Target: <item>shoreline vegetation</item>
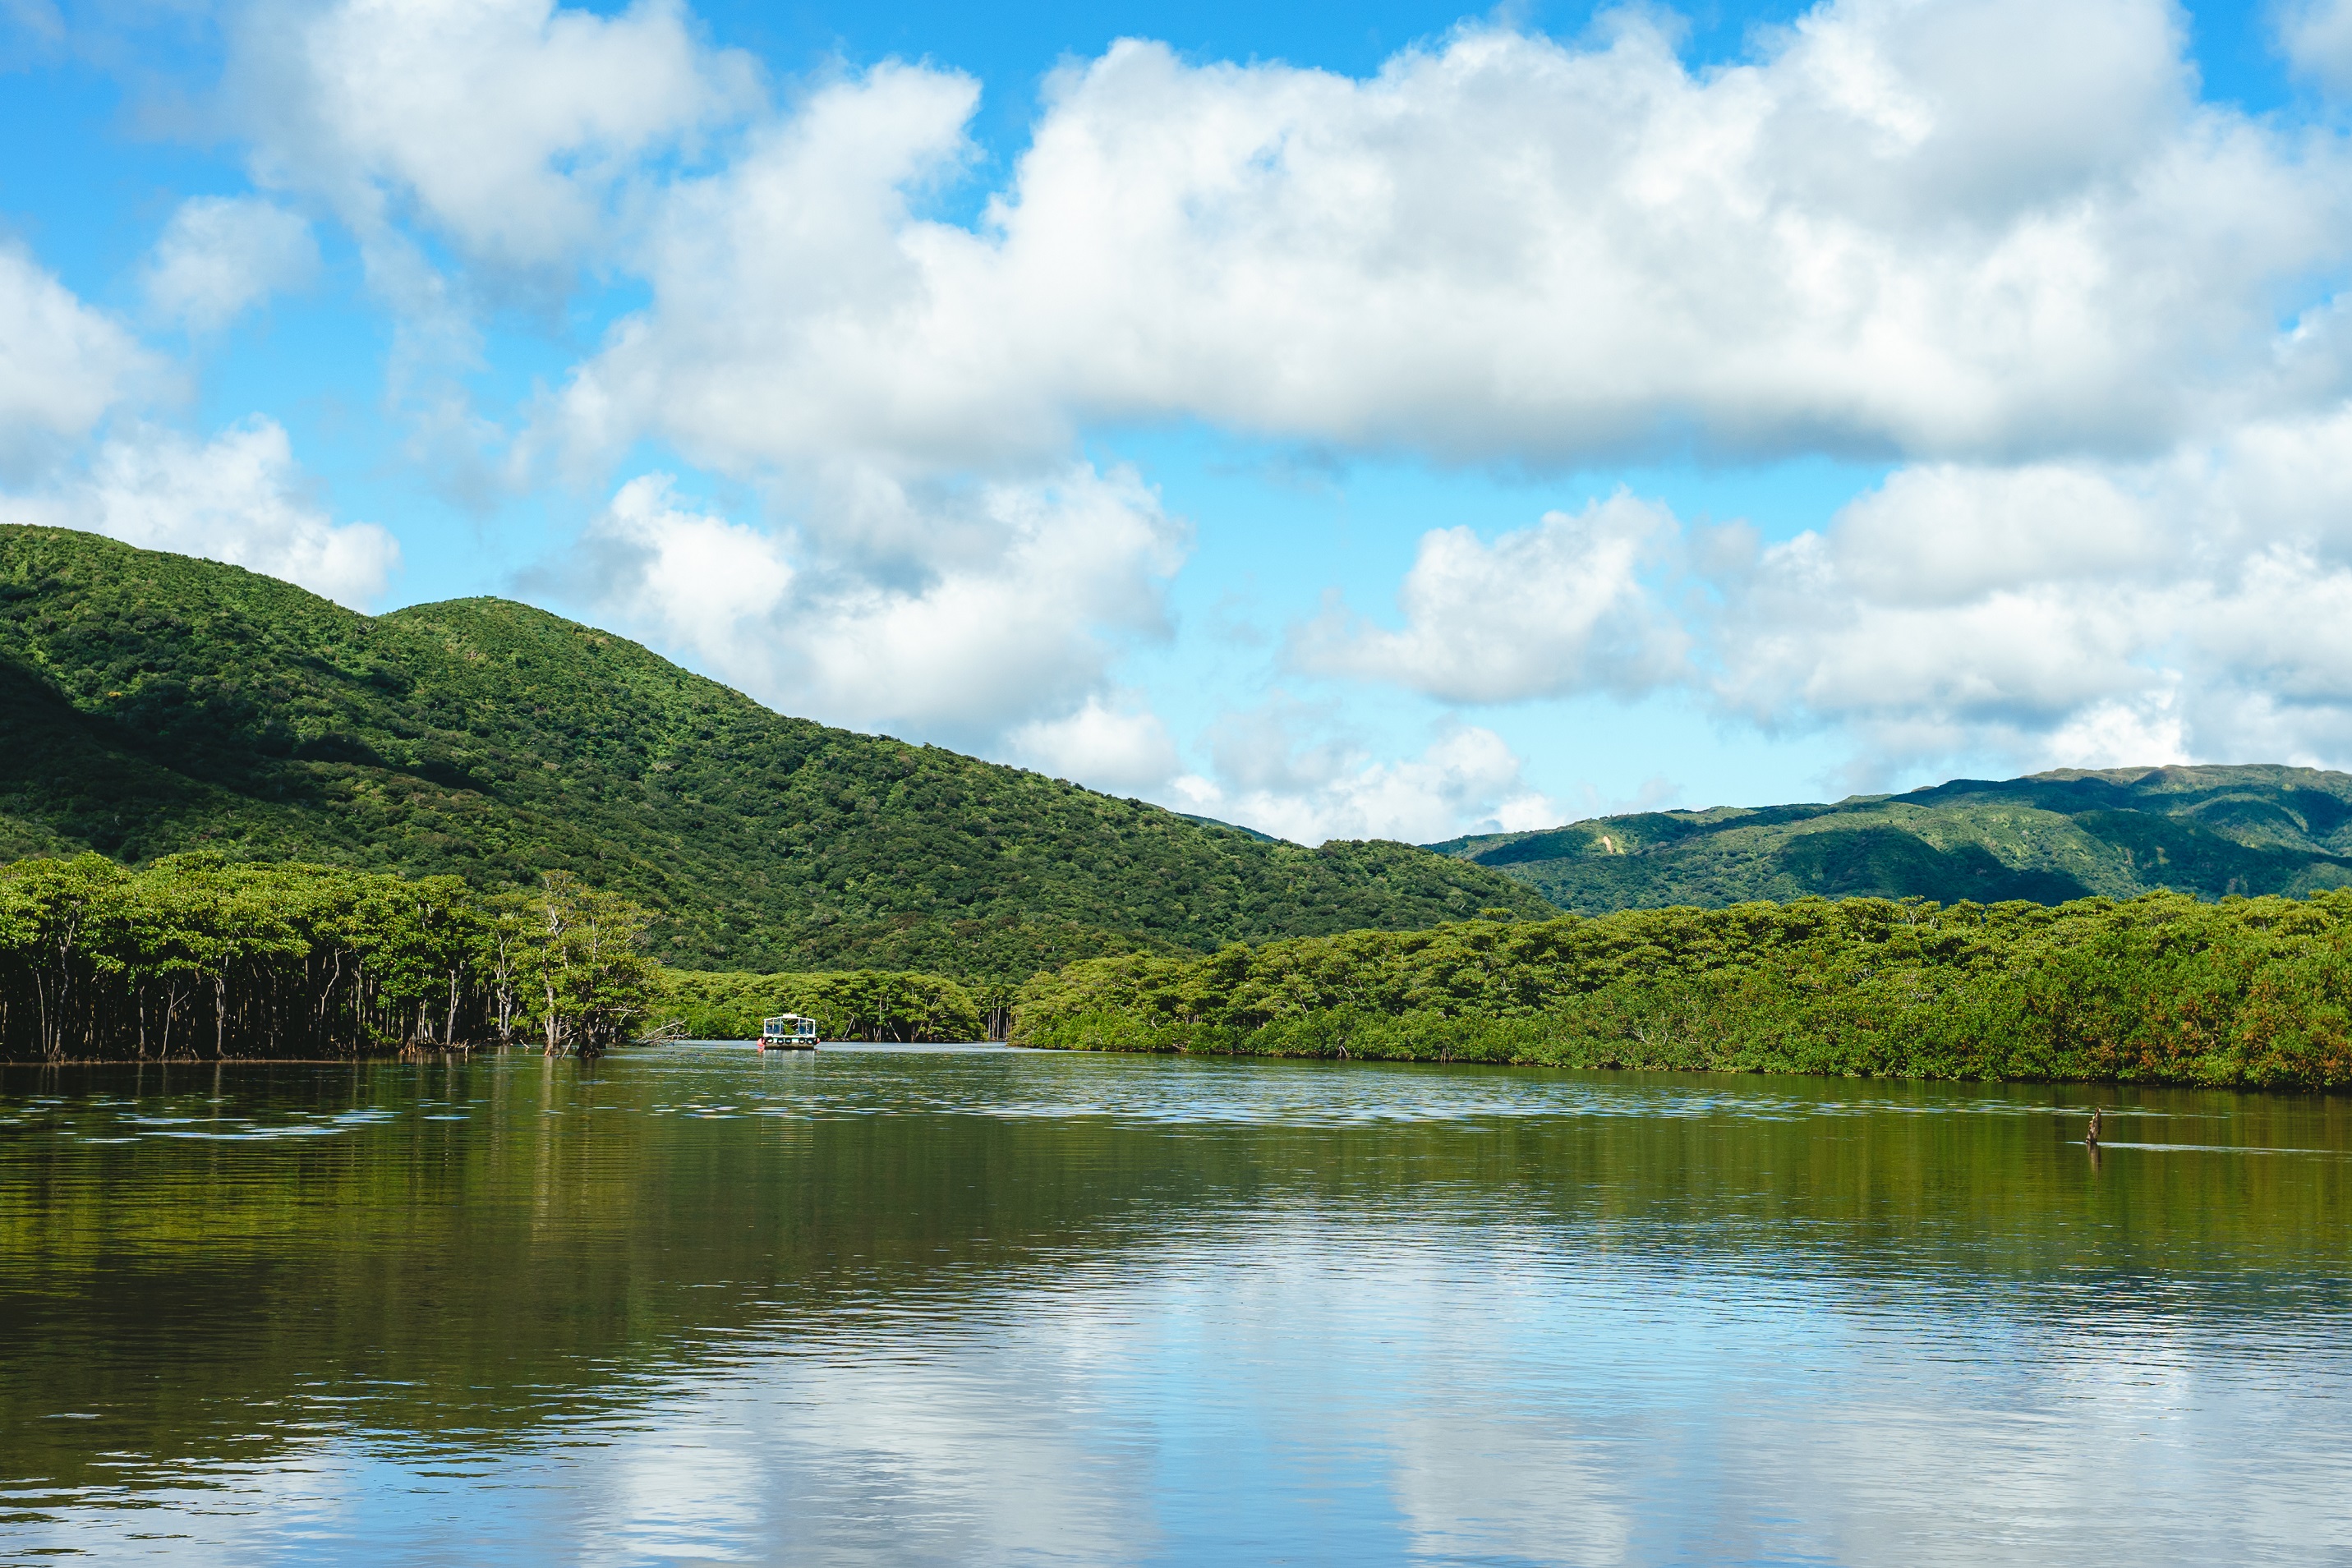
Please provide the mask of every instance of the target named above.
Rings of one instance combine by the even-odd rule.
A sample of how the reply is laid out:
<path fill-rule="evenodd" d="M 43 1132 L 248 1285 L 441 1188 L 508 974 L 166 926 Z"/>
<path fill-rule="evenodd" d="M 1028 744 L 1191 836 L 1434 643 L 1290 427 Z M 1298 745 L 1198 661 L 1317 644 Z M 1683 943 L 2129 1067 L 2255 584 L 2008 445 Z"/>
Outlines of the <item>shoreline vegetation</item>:
<path fill-rule="evenodd" d="M 1202 957 L 1129 953 L 1041 970 L 1021 985 L 877 969 L 762 974 L 664 968 L 646 956 L 648 911 L 556 871 L 532 894 L 471 890 L 460 879 L 236 862 L 202 852 L 127 868 L 96 854 L 0 865 L 0 1061 L 28 1062 L 344 1059 L 515 1046 L 591 1058 L 633 1040 L 752 1038 L 761 1017 L 786 1010 L 816 1018 L 824 1038 L 887 1041 L 996 1039 L 1043 1049 L 1990 1081 L 2061 1081 L 2293 1089 L 2352 1087 L 2352 890 L 2202 903 L 2186 894 L 1989 905 L 1858 898 L 1519 919 L 1504 910 L 1415 932 L 1362 931 L 1233 946 Z"/>
<path fill-rule="evenodd" d="M 661 1019 L 656 1028 L 671 1039 L 751 1040 L 758 1037 L 762 1018 L 791 1012 L 816 1019 L 820 1039 L 901 1043 L 1004 1039 L 1011 1021 L 1013 986 L 975 984 L 936 974 L 866 969 L 852 971 L 767 974 L 664 970 L 658 975 L 653 1012 Z"/>
<path fill-rule="evenodd" d="M 1198 961 L 1132 956 L 1086 961 L 1031 979 L 1018 997 L 1013 1043 L 1060 1049 L 1985 1081 L 2102 1082 L 2275 1089 L 2339 1089 L 2352 1084 L 2352 891 L 2204 902 L 2174 893 L 2048 905 L 1859 899 L 1635 911 L 1535 922 L 1477 920 L 1415 933 L 1360 933 L 1235 946 Z"/>
<path fill-rule="evenodd" d="M 130 1061 L 341 1058 L 530 1042 L 551 1055 L 596 1056 L 630 1038 L 651 996 L 656 967 L 642 955 L 648 912 L 560 871 L 544 875 L 538 892 L 478 893 L 449 875 L 415 878 L 307 864 L 255 864 L 199 852 L 127 868 L 97 854 L 25 860 L 0 868 L 0 1059 L 20 1061 Z"/>
<path fill-rule="evenodd" d="M 454 876 L 415 877 L 310 864 L 239 862 L 199 852 L 126 868 L 100 855 L 25 859 L 0 867 L 0 1061 L 32 1063 L 333 1060 L 520 1046 L 590 1058 L 636 1039 L 756 1038 L 761 1017 L 790 1010 L 815 1018 L 827 1039 L 905 1041 L 1003 1037 L 1010 1026 L 1013 986 L 917 973 L 868 970 L 763 975 L 664 968 L 645 955 L 652 912 L 561 871 L 543 874 L 538 892 L 478 892 Z"/>

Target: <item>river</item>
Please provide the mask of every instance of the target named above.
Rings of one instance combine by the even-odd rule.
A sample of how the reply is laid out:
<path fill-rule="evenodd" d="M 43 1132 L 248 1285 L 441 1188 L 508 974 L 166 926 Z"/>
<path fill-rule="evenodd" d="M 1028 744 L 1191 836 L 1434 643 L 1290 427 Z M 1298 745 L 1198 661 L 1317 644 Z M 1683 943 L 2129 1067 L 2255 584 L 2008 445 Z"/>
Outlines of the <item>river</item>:
<path fill-rule="evenodd" d="M 857 1047 L 782 1057 L 691 1044 L 582 1064 L 519 1054 L 435 1062 L 0 1071 L 0 1557 L 235 1563 L 2341 1563 L 2352 1556 L 2352 1101 L 2287 1096 Z M 2102 1151 L 2079 1142 L 2090 1104 L 2107 1106 Z"/>

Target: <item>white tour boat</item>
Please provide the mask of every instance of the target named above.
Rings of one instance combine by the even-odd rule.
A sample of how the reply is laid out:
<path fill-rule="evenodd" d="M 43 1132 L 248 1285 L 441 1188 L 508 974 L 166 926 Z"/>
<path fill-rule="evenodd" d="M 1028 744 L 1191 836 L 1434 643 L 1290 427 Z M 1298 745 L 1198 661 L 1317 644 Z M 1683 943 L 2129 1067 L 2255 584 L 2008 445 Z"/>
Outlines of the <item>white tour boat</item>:
<path fill-rule="evenodd" d="M 762 1019 L 760 1050 L 815 1050 L 819 1044 L 814 1019 L 790 1013 Z"/>

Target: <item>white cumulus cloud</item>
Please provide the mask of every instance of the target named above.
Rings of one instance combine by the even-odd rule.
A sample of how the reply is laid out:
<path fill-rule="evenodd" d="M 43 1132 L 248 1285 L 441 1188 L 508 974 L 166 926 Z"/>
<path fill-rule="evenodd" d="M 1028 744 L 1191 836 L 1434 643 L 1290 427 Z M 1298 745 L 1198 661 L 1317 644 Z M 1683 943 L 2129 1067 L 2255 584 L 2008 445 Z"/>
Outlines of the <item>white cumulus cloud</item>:
<path fill-rule="evenodd" d="M 1710 632 L 1708 685 L 1728 709 L 1769 726 L 1833 723 L 1851 734 L 1862 757 L 1885 762 L 1993 754 L 2027 766 L 2256 758 L 2352 762 L 2352 408 L 2259 423 L 2139 464 L 2079 459 L 2011 468 L 1945 464 L 1901 472 L 1843 509 L 1824 528 L 1766 549 L 1717 580 L 1724 609 Z"/>
<path fill-rule="evenodd" d="M 20 472 L 92 429 L 116 404 L 158 374 L 158 364 L 118 321 L 88 305 L 20 249 L 0 245 L 0 471 Z"/>
<path fill-rule="evenodd" d="M 87 468 L 37 493 L 0 497 L 0 522 L 69 528 L 102 534 L 134 545 L 221 560 L 289 580 L 353 607 L 363 608 L 384 592 L 401 560 L 398 544 L 386 530 L 369 523 L 339 524 L 308 497 L 284 428 L 257 415 L 203 443 L 175 433 L 142 427 L 104 442 Z"/>
<path fill-rule="evenodd" d="M 669 193 L 642 262 L 659 300 L 654 311 L 622 322 L 604 352 L 574 376 L 554 415 L 562 440 L 599 455 L 656 426 L 696 458 L 733 471 L 816 464 L 845 451 L 876 461 L 910 457 L 917 471 L 1059 462 L 1067 428 L 1026 393 L 1018 362 L 973 363 L 1001 348 L 1005 323 L 984 319 L 993 302 L 975 298 L 954 318 L 921 319 L 936 253 L 970 248 L 969 234 L 913 219 L 909 191 L 965 156 L 962 125 L 978 100 L 978 83 L 962 76 L 893 65 L 815 93 L 798 113 L 765 127 L 739 162 L 718 177 L 686 183 Z"/>
<path fill-rule="evenodd" d="M 567 591 L 774 706 L 840 724 L 998 749 L 1009 732 L 1034 748 L 1104 739 L 1110 715 L 1094 712 L 1109 694 L 1110 663 L 1131 639 L 1165 635 L 1164 583 L 1181 559 L 1186 536 L 1131 472 L 1099 473 L 1082 464 L 1038 482 L 984 485 L 953 495 L 916 496 L 871 478 L 860 495 L 834 497 L 834 530 L 772 534 L 680 503 L 667 477 L 649 475 L 625 485 L 583 540 Z M 937 549 L 909 552 L 904 536 L 911 511 L 930 518 Z"/>
<path fill-rule="evenodd" d="M 2016 465 L 1937 463 L 1898 469 L 1816 528 L 1769 546 L 1738 526 L 1698 536 L 1660 507 L 1622 497 L 1485 543 L 1465 529 L 1432 529 L 1399 590 L 1405 626 L 1390 632 L 1334 611 L 1292 630 L 1290 664 L 1303 673 L 1380 681 L 1465 706 L 1680 685 L 1707 697 L 1722 716 L 1776 732 L 1833 730 L 1850 742 L 1855 783 L 1938 764 L 2000 762 L 2021 768 L 2273 758 L 2332 766 L 2352 762 L 2352 404 L 2323 413 L 2264 420 L 2137 462 L 2084 457 Z M 1667 564 L 1654 574 L 1635 570 L 1643 551 Z"/>
<path fill-rule="evenodd" d="M 194 197 L 182 203 L 159 238 L 143 281 L 150 307 L 157 315 L 203 331 L 219 328 L 273 294 L 306 284 L 319 267 L 318 249 L 307 220 L 270 202 L 256 198 Z"/>
<path fill-rule="evenodd" d="M 2298 0 L 2279 7 L 2276 17 L 2280 45 L 2297 71 L 2339 91 L 2352 88 L 2352 4 L 2345 0 Z"/>
<path fill-rule="evenodd" d="M 1180 769 L 1179 753 L 1166 725 L 1137 693 L 1091 695 L 1079 709 L 1062 717 L 1031 722 L 1008 737 L 1011 758 L 1037 770 L 1113 792 L 1164 792 Z"/>
<path fill-rule="evenodd" d="M 1497 703 L 1601 688 L 1630 695 L 1679 678 L 1689 639 L 1682 625 L 1661 605 L 1643 573 L 1678 539 L 1675 517 L 1662 506 L 1622 495 L 1571 514 L 1553 512 L 1530 529 L 1509 533 L 1487 545 L 1466 527 L 1427 532 L 1398 595 L 1406 626 L 1394 632 L 1366 623 L 1335 602 L 1320 618 L 1292 630 L 1287 653 L 1290 665 L 1303 673 L 1383 680 L 1455 703 Z"/>
<path fill-rule="evenodd" d="M 1565 810 L 1527 783 L 1519 759 L 1499 735 L 1481 727 L 1448 721 L 1420 756 L 1381 761 L 1358 742 L 1327 734 L 1328 715 L 1277 694 L 1257 708 L 1227 716 L 1211 735 L 1213 773 L 1180 776 L 1162 798 L 1181 810 L 1229 821 L 1309 845 L 1331 839 L 1386 838 L 1413 842 L 1433 841 L 1465 831 L 1516 831 L 1562 821 Z"/>
<path fill-rule="evenodd" d="M 264 4 L 247 13 L 237 29 L 228 96 L 247 120 L 257 174 L 268 184 L 318 193 L 365 235 L 388 222 L 409 217 L 491 266 L 528 268 L 571 266 L 603 242 L 614 194 L 641 175 L 643 163 L 701 128 L 734 118 L 757 98 L 752 68 L 745 56 L 705 48 L 676 0 L 645 0 L 610 16 L 555 6 L 551 0 L 341 0 L 327 5 Z"/>
<path fill-rule="evenodd" d="M 2352 257 L 2352 184 L 2338 139 L 2297 136 L 2196 101 L 2177 10 L 2157 0 L 1832 0 L 1768 40 L 1752 64 L 1694 72 L 1638 17 L 1593 47 L 1478 26 L 1360 80 L 1276 65 L 1189 64 L 1163 47 L 1131 40 L 1057 76 L 1016 175 L 975 228 L 929 219 L 913 197 L 962 165 L 976 84 L 951 74 L 894 65 L 833 85 L 758 133 L 739 162 L 670 190 L 643 258 L 654 299 L 576 372 L 546 418 L 553 433 L 598 453 L 650 433 L 730 470 L 793 463 L 846 446 L 920 469 L 1055 460 L 1089 422 L 1188 418 L 1276 438 L 1465 460 L 1570 463 L 1665 441 L 1732 455 L 1831 449 L 1978 459 L 2159 447 L 2222 416 L 2343 389 L 2346 340 L 2325 310 L 2282 339 L 2275 324 L 2309 277 Z"/>

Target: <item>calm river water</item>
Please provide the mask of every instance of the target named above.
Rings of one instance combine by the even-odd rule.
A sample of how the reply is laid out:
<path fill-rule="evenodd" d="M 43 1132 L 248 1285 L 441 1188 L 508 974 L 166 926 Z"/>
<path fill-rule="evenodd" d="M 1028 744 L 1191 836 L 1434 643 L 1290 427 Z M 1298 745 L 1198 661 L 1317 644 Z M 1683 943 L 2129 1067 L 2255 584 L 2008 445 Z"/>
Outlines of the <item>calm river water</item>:
<path fill-rule="evenodd" d="M 830 1049 L 810 1059 L 690 1045 L 580 1066 L 517 1054 L 452 1064 L 0 1071 L 0 1557 L 255 1563 L 1227 1562 L 2347 1563 L 2352 1550 L 2352 1103 L 2335 1099 L 944 1051 Z M 2094 1098 L 2110 1106 L 2103 1155 L 2076 1142 Z"/>

